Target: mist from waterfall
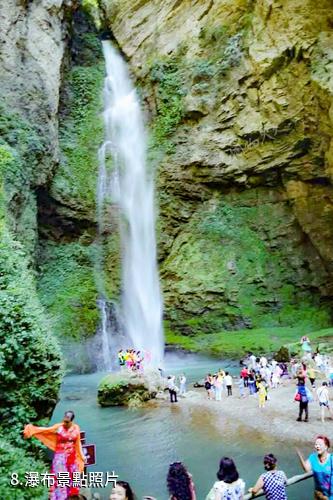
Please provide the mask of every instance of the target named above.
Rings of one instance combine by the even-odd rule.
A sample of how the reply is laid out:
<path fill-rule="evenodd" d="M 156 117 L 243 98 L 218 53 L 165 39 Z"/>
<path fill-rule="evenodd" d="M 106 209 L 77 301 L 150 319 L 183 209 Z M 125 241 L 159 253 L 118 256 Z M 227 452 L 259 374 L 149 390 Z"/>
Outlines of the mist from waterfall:
<path fill-rule="evenodd" d="M 126 335 L 130 343 L 121 347 L 126 348 L 133 347 L 137 350 L 146 351 L 146 356 L 151 358 L 152 364 L 159 365 L 163 358 L 162 303 L 157 267 L 155 228 L 154 184 L 152 175 L 146 168 L 146 140 L 141 110 L 136 92 L 131 83 L 125 63 L 109 41 L 103 41 L 103 51 L 106 63 L 106 74 L 104 89 L 104 110 L 105 140 L 99 151 L 99 177 L 97 195 L 98 218 L 101 226 L 106 203 L 111 203 L 115 211 L 119 210 L 119 223 L 122 251 L 122 272 L 121 321 Z M 112 155 L 112 166 L 108 166 L 108 158 Z"/>

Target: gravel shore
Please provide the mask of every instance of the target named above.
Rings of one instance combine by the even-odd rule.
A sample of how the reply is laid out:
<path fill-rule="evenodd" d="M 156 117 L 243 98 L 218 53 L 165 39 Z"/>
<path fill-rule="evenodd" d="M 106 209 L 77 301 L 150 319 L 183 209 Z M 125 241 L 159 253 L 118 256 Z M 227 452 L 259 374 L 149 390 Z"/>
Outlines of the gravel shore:
<path fill-rule="evenodd" d="M 299 402 L 293 401 L 297 383 L 293 380 L 286 380 L 279 388 L 269 390 L 269 398 L 264 409 L 258 407 L 257 395 L 240 398 L 238 388 L 233 387 L 233 396 L 227 397 L 225 392 L 222 397 L 222 401 L 208 400 L 206 392 L 204 388 L 196 389 L 190 387 L 186 397 L 180 397 L 178 406 L 199 409 L 201 414 L 207 412 L 214 414 L 214 422 L 220 422 L 218 426 L 223 434 L 227 427 L 230 431 L 243 432 L 246 428 L 282 440 L 295 440 L 295 442 L 312 442 L 316 435 L 323 434 L 333 439 L 333 419 L 328 415 L 322 424 L 320 417 L 320 410 L 318 401 L 309 402 L 309 422 L 297 422 Z M 333 409 L 333 391 L 330 387 L 330 396 Z M 315 398 L 315 389 L 313 393 Z"/>

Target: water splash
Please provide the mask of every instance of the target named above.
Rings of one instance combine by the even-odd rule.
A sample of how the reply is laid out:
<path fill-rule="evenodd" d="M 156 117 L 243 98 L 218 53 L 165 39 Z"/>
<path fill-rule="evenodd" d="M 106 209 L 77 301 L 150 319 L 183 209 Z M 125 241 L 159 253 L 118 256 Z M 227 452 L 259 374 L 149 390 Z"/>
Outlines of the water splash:
<path fill-rule="evenodd" d="M 119 223 L 121 236 L 123 260 L 122 265 L 122 320 L 125 332 L 132 344 L 128 346 L 149 353 L 153 364 L 159 365 L 163 358 L 162 303 L 157 269 L 155 230 L 154 186 L 153 179 L 146 166 L 146 143 L 142 115 L 135 90 L 132 85 L 124 62 L 109 41 L 103 41 L 103 50 L 106 63 L 106 76 L 104 88 L 105 109 L 103 114 L 105 127 L 105 141 L 100 149 L 99 156 L 98 213 L 101 222 L 103 217 L 103 208 L 107 199 L 111 198 L 114 207 L 118 208 L 120 215 Z M 113 160 L 111 172 L 107 167 L 107 160 L 110 152 Z"/>

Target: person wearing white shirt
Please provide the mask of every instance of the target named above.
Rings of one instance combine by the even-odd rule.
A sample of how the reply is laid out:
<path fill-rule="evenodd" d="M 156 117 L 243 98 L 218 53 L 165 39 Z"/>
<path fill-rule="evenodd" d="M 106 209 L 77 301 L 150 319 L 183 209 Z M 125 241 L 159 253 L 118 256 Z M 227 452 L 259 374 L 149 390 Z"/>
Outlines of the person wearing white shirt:
<path fill-rule="evenodd" d="M 227 395 L 230 396 L 232 395 L 232 378 L 230 374 L 229 376 L 229 372 L 226 372 L 225 378 L 224 380 L 227 390 Z"/>
<path fill-rule="evenodd" d="M 323 359 L 320 353 L 317 353 L 314 359 L 315 362 L 318 369 L 321 370 L 324 368 L 323 361 Z"/>
<path fill-rule="evenodd" d="M 264 356 L 261 357 L 259 362 L 261 367 L 265 368 L 267 366 L 267 362 L 268 362 L 266 357 Z"/>
<path fill-rule="evenodd" d="M 256 365 L 256 356 L 252 354 L 249 358 L 250 362 L 252 368 L 255 369 Z"/>
<path fill-rule="evenodd" d="M 325 420 L 325 412 L 326 408 L 329 412 L 331 411 L 329 405 L 329 394 L 328 389 L 327 382 L 324 381 L 321 386 L 317 389 L 317 395 L 321 412 L 321 420 L 324 424 Z"/>
<path fill-rule="evenodd" d="M 168 376 L 168 386 L 170 397 L 170 401 L 171 403 L 178 402 L 177 399 L 177 388 L 175 384 L 175 376 Z"/>
<path fill-rule="evenodd" d="M 186 379 L 187 381 L 185 374 L 182 374 L 179 379 L 180 384 L 180 388 L 179 393 L 180 395 L 184 395 L 186 392 Z"/>

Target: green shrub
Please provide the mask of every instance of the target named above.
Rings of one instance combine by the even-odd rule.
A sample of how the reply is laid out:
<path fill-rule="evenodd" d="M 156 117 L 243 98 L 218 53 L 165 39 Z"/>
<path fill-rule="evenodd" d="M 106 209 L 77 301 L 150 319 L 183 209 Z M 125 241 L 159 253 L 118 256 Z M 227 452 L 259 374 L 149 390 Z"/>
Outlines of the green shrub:
<path fill-rule="evenodd" d="M 19 115 L 7 109 L 4 103 L 0 103 L 0 144 L 2 146 L 2 156 L 5 148 L 12 157 L 10 163 L 7 156 L 6 168 L 2 169 L 2 173 L 8 198 L 11 199 L 17 192 L 22 199 L 22 190 L 28 189 L 33 183 L 41 161 L 47 149 L 47 142 L 40 130 L 33 126 L 26 120 Z"/>
<path fill-rule="evenodd" d="M 203 80 L 207 79 L 208 80 L 213 77 L 216 73 L 216 68 L 212 62 L 208 60 L 198 59 L 199 60 L 195 61 L 191 64 L 192 76 L 195 82 L 196 81 Z"/>
<path fill-rule="evenodd" d="M 157 116 L 154 122 L 153 131 L 154 141 L 161 146 L 167 144 L 167 140 L 175 131 L 177 127 L 181 122 L 184 114 L 184 110 L 183 99 L 186 94 L 185 79 L 186 73 L 176 55 L 171 57 L 155 61 L 152 65 L 150 75 L 151 81 L 156 88 L 156 100 Z"/>
<path fill-rule="evenodd" d="M 242 41 L 243 33 L 237 33 L 237 34 L 229 38 L 221 54 L 221 58 L 219 62 L 219 74 L 225 75 L 228 71 L 230 69 L 236 66 L 240 63 L 242 56 Z"/>
<path fill-rule="evenodd" d="M 52 180 L 51 193 L 55 198 L 67 201 L 68 205 L 83 213 L 91 220 L 95 220 L 96 206 L 96 191 L 98 172 L 98 150 L 104 139 L 103 124 L 101 116 L 102 106 L 102 93 L 105 65 L 102 59 L 101 46 L 95 34 L 89 33 L 81 36 L 82 45 L 79 49 L 86 54 L 81 66 L 75 65 L 66 76 L 65 99 L 65 108 L 60 120 L 59 129 L 60 146 L 62 153 L 60 164 Z"/>
<path fill-rule="evenodd" d="M 1 379 L 0 392 L 0 432 L 6 430 L 6 434 L 14 441 L 20 441 L 20 434 L 24 424 L 50 415 L 56 403 L 62 375 L 59 350 L 56 342 L 50 335 L 50 326 L 39 303 L 35 289 L 35 284 L 27 265 L 25 254 L 20 244 L 13 239 L 7 229 L 3 227 L 1 232 L 0 255 L 0 366 Z"/>
<path fill-rule="evenodd" d="M 39 484 L 35 487 L 31 487 L 25 486 L 27 479 L 26 473 L 33 472 L 37 472 L 40 480 L 43 476 L 41 474 L 48 472 L 47 466 L 42 462 L 35 459 L 26 454 L 22 449 L 13 447 L 8 441 L 1 439 L 0 442 L 0 498 L 3 500 L 14 500 L 48 499 L 47 487 Z M 11 485 L 11 479 L 14 483 L 18 482 L 17 486 Z"/>
<path fill-rule="evenodd" d="M 284 346 L 281 346 L 279 350 L 276 353 L 274 357 L 276 361 L 281 362 L 289 362 L 290 360 L 290 354 L 288 348 Z"/>
<path fill-rule="evenodd" d="M 6 215 L 6 223 L 26 249 L 29 259 L 35 250 L 36 228 L 36 211 L 34 195 L 31 189 L 35 184 L 39 176 L 48 154 L 48 148 L 45 136 L 38 127 L 29 123 L 22 117 L 8 109 L 3 102 L 0 102 L 0 180 L 3 191 L 3 211 Z"/>
<path fill-rule="evenodd" d="M 225 25 L 216 25 L 212 26 L 205 26 L 201 28 L 199 36 L 200 43 L 204 47 L 209 46 L 207 47 L 213 46 L 213 48 L 217 44 L 223 45 L 227 39 L 229 35 L 230 28 Z"/>
<path fill-rule="evenodd" d="M 94 278 L 94 247 L 82 245 L 78 242 L 56 245 L 51 243 L 41 248 L 40 276 L 38 286 L 38 292 L 42 303 L 47 309 L 51 318 L 53 329 L 58 337 L 68 337 L 82 339 L 95 333 L 99 320 L 99 314 L 96 304 L 98 294 Z"/>

